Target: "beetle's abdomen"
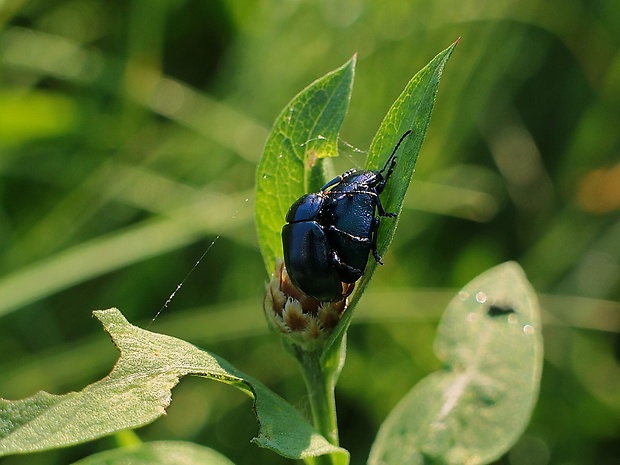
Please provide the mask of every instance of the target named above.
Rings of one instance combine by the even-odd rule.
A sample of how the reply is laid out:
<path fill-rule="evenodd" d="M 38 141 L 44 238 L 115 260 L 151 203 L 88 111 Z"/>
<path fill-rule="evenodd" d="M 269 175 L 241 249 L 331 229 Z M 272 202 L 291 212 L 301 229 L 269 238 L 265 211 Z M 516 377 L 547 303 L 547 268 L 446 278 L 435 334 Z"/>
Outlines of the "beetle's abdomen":
<path fill-rule="evenodd" d="M 340 194 L 330 206 L 330 216 L 333 220 L 330 227 L 326 231 L 331 248 L 337 250 L 341 261 L 357 271 L 352 272 L 345 269 L 339 270 L 339 274 L 343 282 L 351 283 L 359 279 L 364 272 L 372 245 L 374 215 L 376 203 L 376 195 L 371 193 Z"/>
<path fill-rule="evenodd" d="M 334 267 L 330 254 L 331 247 L 329 246 L 325 232 L 316 221 L 304 221 L 303 222 L 288 224 L 283 227 L 282 231 L 284 258 L 287 271 L 294 285 L 304 293 L 320 301 L 341 301 L 343 289 L 340 278 Z"/>
<path fill-rule="evenodd" d="M 325 200 L 323 195 L 318 193 L 310 193 L 302 196 L 291 206 L 286 216 L 286 221 L 289 223 L 293 223 L 301 221 L 314 220 L 319 214 Z"/>

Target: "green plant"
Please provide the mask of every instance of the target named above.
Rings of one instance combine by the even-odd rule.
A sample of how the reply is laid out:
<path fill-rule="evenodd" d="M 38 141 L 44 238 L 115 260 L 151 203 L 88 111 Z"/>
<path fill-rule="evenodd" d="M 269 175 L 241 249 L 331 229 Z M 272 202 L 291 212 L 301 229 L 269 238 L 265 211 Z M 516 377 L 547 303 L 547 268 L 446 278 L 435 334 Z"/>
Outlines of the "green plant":
<path fill-rule="evenodd" d="M 130 324 L 116 308 L 94 312 L 122 354 L 111 374 L 79 391 L 58 396 L 43 392 L 19 401 L 0 400 L 0 455 L 25 453 L 71 445 L 114 433 L 126 447 L 85 458 L 79 464 L 120 463 L 177 463 L 182 456 L 190 463 L 227 464 L 228 460 L 212 450 L 187 443 L 167 442 L 141 444 L 125 430 L 145 425 L 163 414 L 171 399 L 171 390 L 183 375 L 200 376 L 231 384 L 252 397 L 260 431 L 253 442 L 292 459 L 302 459 L 311 464 L 347 464 L 350 454 L 339 446 L 334 389 L 345 359 L 347 331 L 353 312 L 377 265 L 372 261 L 331 331 L 292 331 L 278 322 L 269 289 L 265 307 L 269 321 L 280 331 L 286 346 L 299 361 L 307 385 L 313 420 L 312 426 L 294 407 L 255 379 L 243 373 L 223 359 L 176 338 L 150 332 Z M 381 428 L 370 455 L 370 464 L 435 463 L 487 463 L 502 454 L 515 442 L 528 421 L 536 399 L 542 364 L 542 338 L 536 297 L 518 265 L 507 262 L 475 278 L 450 303 L 439 326 L 435 352 L 446 368 L 421 380 L 394 410 Z M 345 116 L 351 91 L 355 58 L 315 82 L 294 98 L 277 119 L 266 145 L 257 175 L 256 220 L 265 266 L 272 271 L 281 255 L 280 231 L 287 208 L 298 196 L 321 186 L 332 170 L 329 158 L 337 155 L 338 131 Z M 398 166 L 382 198 L 387 211 L 399 212 L 428 126 L 441 73 L 456 43 L 438 55 L 412 79 L 385 118 L 370 147 L 366 169 L 380 168 L 404 130 L 412 129 L 414 136 L 404 143 Z M 395 233 L 396 221 L 386 222 L 379 233 L 378 250 L 382 255 Z M 270 286 L 279 286 L 277 276 Z"/>

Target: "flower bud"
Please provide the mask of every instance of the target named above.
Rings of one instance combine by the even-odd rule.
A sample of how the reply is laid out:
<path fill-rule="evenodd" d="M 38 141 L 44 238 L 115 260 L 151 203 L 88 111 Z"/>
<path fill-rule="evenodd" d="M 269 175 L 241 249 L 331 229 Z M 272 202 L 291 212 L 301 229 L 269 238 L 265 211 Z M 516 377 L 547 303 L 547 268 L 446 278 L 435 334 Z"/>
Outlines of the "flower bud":
<path fill-rule="evenodd" d="M 275 272 L 268 285 L 263 303 L 264 311 L 271 326 L 288 337 L 294 343 L 307 349 L 311 349 L 316 347 L 329 336 L 338 323 L 347 304 L 346 297 L 336 302 L 321 302 L 305 294 L 295 287 L 286 270 L 283 260 L 279 259 L 276 262 Z M 347 296 L 351 293 L 353 284 L 344 284 Z"/>

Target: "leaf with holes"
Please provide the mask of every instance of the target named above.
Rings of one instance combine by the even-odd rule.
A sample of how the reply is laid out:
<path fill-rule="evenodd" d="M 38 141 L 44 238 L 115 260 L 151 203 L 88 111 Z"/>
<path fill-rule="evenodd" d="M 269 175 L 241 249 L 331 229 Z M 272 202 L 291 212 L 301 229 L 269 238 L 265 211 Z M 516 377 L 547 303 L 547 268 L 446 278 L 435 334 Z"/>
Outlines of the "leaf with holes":
<path fill-rule="evenodd" d="M 537 397 L 541 374 L 543 351 L 539 308 L 535 294 L 521 269 L 516 263 L 508 262 L 483 273 L 467 285 L 450 303 L 440 323 L 435 344 L 436 354 L 446 367 L 443 371 L 431 374 L 418 383 L 394 409 L 381 427 L 371 451 L 370 464 L 436 463 L 473 465 L 489 463 L 505 453 L 517 440 L 528 423 Z"/>
<path fill-rule="evenodd" d="M 94 312 L 121 352 L 121 356 L 111 373 L 103 379 L 88 386 L 81 391 L 58 395 L 41 392 L 22 400 L 11 401 L 0 399 L 0 456 L 45 450 L 76 444 L 104 436 L 124 429 L 140 427 L 163 415 L 171 400 L 171 390 L 184 375 L 200 376 L 232 385 L 254 398 L 254 409 L 259 425 L 259 435 L 252 440 L 260 446 L 270 449 L 286 457 L 296 459 L 334 453 L 335 463 L 344 464 L 348 463 L 348 452 L 331 444 L 310 425 L 297 410 L 258 381 L 240 372 L 224 360 L 182 340 L 144 330 L 130 324 L 116 308 Z"/>

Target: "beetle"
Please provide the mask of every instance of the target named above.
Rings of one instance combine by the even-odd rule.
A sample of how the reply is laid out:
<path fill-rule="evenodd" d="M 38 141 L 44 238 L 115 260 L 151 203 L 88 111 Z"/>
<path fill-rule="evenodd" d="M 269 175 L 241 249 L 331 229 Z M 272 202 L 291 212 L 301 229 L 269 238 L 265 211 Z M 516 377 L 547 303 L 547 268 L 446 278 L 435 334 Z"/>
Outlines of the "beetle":
<path fill-rule="evenodd" d="M 396 166 L 396 153 L 402 142 L 412 131 L 408 130 L 400 139 L 382 169 L 378 171 L 352 169 L 331 180 L 315 193 L 305 194 L 292 204 L 286 216 L 286 223 L 282 229 L 282 237 L 285 266 L 292 283 L 305 294 L 319 301 L 339 301 L 351 294 L 355 282 L 363 276 L 370 252 L 377 263 L 382 264 L 377 248 L 377 234 L 381 217 L 396 217 L 395 213 L 386 212 L 379 198 Z"/>

